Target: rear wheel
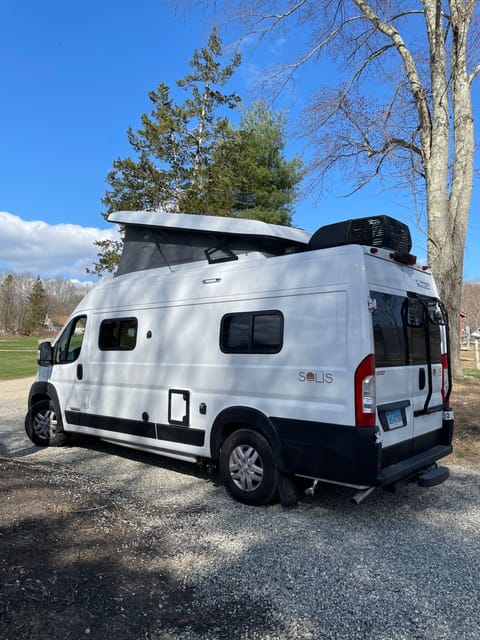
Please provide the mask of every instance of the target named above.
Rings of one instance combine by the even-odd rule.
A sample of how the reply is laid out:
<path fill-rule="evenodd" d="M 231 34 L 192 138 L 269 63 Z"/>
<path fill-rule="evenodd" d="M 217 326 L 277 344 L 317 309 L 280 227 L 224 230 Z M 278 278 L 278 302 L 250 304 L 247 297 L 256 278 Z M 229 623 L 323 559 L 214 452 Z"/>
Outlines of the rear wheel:
<path fill-rule="evenodd" d="M 230 435 L 223 444 L 220 454 L 219 466 L 220 476 L 227 490 L 232 497 L 241 502 L 252 505 L 263 505 L 273 501 L 277 493 L 277 475 L 273 453 L 270 445 L 266 439 L 257 432 L 247 429 L 241 429 Z"/>
<path fill-rule="evenodd" d="M 38 446 L 59 446 L 65 444 L 67 436 L 63 431 L 61 419 L 52 400 L 45 399 L 38 402 L 33 405 L 28 412 L 25 421 L 25 428 L 27 434 L 34 444 Z"/>

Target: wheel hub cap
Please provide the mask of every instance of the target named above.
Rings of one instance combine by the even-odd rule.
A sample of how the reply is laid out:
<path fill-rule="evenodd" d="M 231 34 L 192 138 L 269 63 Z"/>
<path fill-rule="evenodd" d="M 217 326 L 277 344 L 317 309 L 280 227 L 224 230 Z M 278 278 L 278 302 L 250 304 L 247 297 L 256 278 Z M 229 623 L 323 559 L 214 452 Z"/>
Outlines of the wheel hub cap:
<path fill-rule="evenodd" d="M 229 459 L 229 467 L 230 475 L 234 483 L 241 489 L 248 492 L 254 491 L 261 483 L 263 479 L 263 464 L 259 454 L 251 445 L 238 445 L 232 452 Z"/>

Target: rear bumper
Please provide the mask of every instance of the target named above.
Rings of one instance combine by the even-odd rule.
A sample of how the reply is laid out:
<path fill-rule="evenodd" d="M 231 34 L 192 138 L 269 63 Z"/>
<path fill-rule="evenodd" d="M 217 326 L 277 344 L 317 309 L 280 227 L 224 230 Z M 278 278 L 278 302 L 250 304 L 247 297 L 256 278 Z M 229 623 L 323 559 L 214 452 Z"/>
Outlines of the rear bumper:
<path fill-rule="evenodd" d="M 275 418 L 270 419 L 277 433 L 281 448 L 281 456 L 277 461 L 280 470 L 287 473 L 358 486 L 383 487 L 403 481 L 416 479 L 428 470 L 439 460 L 449 455 L 452 451 L 452 439 L 454 426 L 453 411 L 444 412 L 441 428 L 383 449 L 380 429 L 290 420 Z"/>
<path fill-rule="evenodd" d="M 437 445 L 423 452 L 384 468 L 379 471 L 375 480 L 374 486 L 384 486 L 421 475 L 424 471 L 438 460 L 450 454 L 453 450 L 451 445 Z"/>

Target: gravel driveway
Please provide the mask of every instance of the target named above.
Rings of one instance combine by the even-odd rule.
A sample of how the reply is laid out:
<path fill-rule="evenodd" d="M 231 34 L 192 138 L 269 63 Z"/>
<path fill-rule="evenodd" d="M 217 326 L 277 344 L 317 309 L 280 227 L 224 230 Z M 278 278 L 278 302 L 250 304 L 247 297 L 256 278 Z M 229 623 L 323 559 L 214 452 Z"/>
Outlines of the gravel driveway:
<path fill-rule="evenodd" d="M 0 382 L 0 462 L 12 478 L 20 470 L 36 471 L 61 487 L 61 482 L 81 500 L 82 492 L 96 492 L 122 509 L 115 517 L 129 532 L 124 546 L 132 569 L 141 569 L 141 576 L 129 598 L 144 596 L 143 622 L 136 620 L 135 632 L 129 630 L 128 608 L 114 582 L 109 591 L 110 605 L 103 608 L 102 623 L 91 613 L 84 623 L 84 637 L 108 640 L 112 638 L 165 639 L 175 638 L 248 639 L 479 639 L 480 631 L 480 474 L 475 467 L 450 464 L 451 478 L 438 488 L 422 489 L 413 484 L 395 495 L 376 491 L 360 506 L 351 505 L 351 490 L 325 484 L 313 497 L 304 497 L 297 507 L 286 510 L 279 505 L 257 508 L 244 506 L 229 499 L 215 477 L 196 467 L 122 449 L 92 440 L 82 440 L 66 448 L 39 449 L 32 446 L 24 433 L 23 420 L 30 381 Z M 13 495 L 3 486 L 0 491 L 0 552 L 9 570 L 2 500 Z M 107 509 L 93 506 L 90 515 L 108 522 Z M 107 615 L 112 615 L 111 635 L 99 630 Z M 167 625 L 164 609 L 169 601 L 175 608 Z M 159 570 L 171 578 L 159 589 Z M 20 578 L 5 587 L 21 591 Z M 0 628 L 0 638 L 9 638 L 6 626 Z M 131 541 L 142 541 L 142 550 Z"/>

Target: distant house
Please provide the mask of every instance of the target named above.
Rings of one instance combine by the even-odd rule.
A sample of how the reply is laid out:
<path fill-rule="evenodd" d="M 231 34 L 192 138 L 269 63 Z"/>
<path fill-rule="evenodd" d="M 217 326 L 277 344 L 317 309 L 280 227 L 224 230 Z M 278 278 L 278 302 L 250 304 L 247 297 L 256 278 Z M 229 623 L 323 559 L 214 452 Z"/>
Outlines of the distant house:
<path fill-rule="evenodd" d="M 65 315 L 55 315 L 51 317 L 47 315 L 45 319 L 45 325 L 49 331 L 54 332 L 58 332 L 65 325 L 67 321 L 69 316 Z"/>

